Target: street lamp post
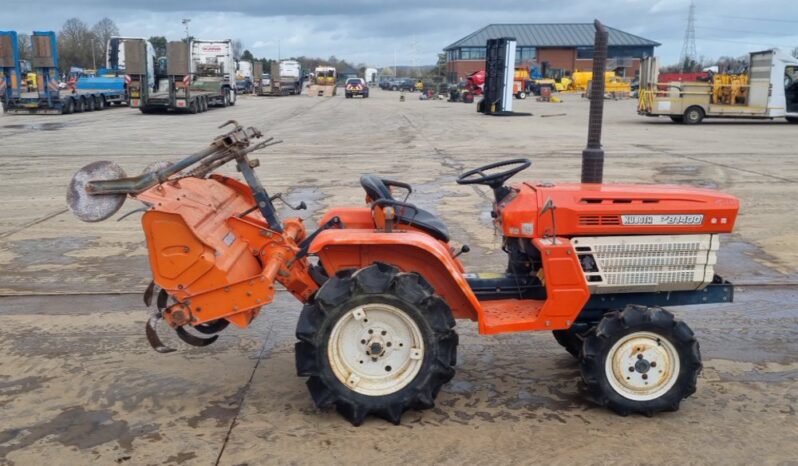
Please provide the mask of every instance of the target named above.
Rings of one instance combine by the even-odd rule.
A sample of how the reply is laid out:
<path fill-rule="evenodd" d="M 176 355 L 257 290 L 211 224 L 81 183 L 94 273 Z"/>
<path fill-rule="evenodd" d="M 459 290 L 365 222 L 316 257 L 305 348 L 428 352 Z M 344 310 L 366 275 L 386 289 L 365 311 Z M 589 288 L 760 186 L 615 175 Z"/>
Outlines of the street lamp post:
<path fill-rule="evenodd" d="M 188 43 L 190 39 L 189 28 L 189 24 L 191 20 L 190 18 L 184 18 L 183 20 L 182 18 L 182 23 L 185 27 L 186 37 L 186 42 Z"/>

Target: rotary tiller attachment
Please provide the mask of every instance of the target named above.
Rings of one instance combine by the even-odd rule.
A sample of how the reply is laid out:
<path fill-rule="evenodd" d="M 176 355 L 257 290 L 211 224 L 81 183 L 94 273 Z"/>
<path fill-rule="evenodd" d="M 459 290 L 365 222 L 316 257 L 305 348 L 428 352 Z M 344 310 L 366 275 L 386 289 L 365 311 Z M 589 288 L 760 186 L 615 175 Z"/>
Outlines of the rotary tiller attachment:
<path fill-rule="evenodd" d="M 168 353 L 176 351 L 174 348 L 169 347 L 163 343 L 157 332 L 157 325 L 163 318 L 163 313 L 168 307 L 169 296 L 166 290 L 161 289 L 158 293 L 156 303 L 157 309 L 148 320 L 145 326 L 145 333 L 148 341 L 154 350 L 160 353 Z M 218 338 L 217 333 L 225 329 L 229 323 L 228 321 L 222 319 L 208 323 L 200 324 L 194 328 L 202 334 L 214 334 L 207 338 L 191 334 L 182 325 L 175 329 L 177 335 L 181 340 L 190 345 L 200 347 L 207 346 L 215 342 Z M 153 297 L 155 293 L 155 283 L 151 282 L 145 290 L 143 298 L 145 304 L 148 308 L 152 303 Z"/>

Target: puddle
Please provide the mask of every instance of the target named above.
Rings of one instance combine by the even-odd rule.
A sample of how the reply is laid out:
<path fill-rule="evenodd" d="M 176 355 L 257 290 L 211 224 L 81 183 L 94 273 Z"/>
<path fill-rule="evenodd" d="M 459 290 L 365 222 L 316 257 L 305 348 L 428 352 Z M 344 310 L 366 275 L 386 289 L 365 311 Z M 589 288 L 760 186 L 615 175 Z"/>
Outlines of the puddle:
<path fill-rule="evenodd" d="M 89 411 L 80 406 L 74 406 L 64 410 L 53 419 L 22 429 L 11 429 L 0 432 L 0 457 L 4 457 L 12 451 L 23 449 L 42 439 L 48 438 L 65 446 L 75 447 L 79 449 L 89 449 L 108 442 L 115 441 L 126 450 L 131 450 L 133 440 L 136 436 L 157 430 L 157 425 L 151 424 L 131 429 L 126 420 L 114 420 L 114 412 L 105 410 Z"/>
<path fill-rule="evenodd" d="M 19 130 L 38 131 L 55 131 L 69 126 L 68 124 L 59 122 L 50 122 L 46 123 L 26 124 L 17 124 L 0 126 L 0 128 L 9 129 Z"/>
<path fill-rule="evenodd" d="M 279 200 L 275 200 L 275 203 L 278 208 L 278 214 L 281 219 L 293 217 L 299 217 L 305 222 L 307 231 L 311 232 L 317 228 L 317 223 L 313 218 L 318 211 L 324 206 L 322 201 L 326 197 L 320 189 L 310 187 L 294 188 L 284 194 L 284 198 L 292 205 L 297 205 L 301 202 L 305 202 L 307 210 L 294 210 L 287 206 Z"/>
<path fill-rule="evenodd" d="M 12 265 L 26 267 L 34 265 L 66 265 L 73 264 L 79 261 L 76 257 L 72 257 L 68 255 L 70 252 L 86 249 L 93 242 L 99 239 L 99 237 L 93 236 L 83 237 L 67 236 L 58 238 L 43 238 L 13 241 L 9 243 L 9 249 L 17 255 Z"/>
<path fill-rule="evenodd" d="M 712 189 L 717 189 L 721 186 L 715 181 L 704 177 L 708 176 L 704 172 L 704 168 L 697 165 L 669 165 L 656 169 L 657 173 L 654 178 L 656 182 L 681 185 L 687 185 L 701 188 Z"/>
<path fill-rule="evenodd" d="M 766 285 L 798 282 L 798 273 L 792 274 L 784 274 L 766 265 L 767 263 L 778 264 L 779 259 L 766 253 L 755 245 L 742 241 L 736 235 L 729 237 L 721 237 L 721 244 L 718 253 L 718 262 L 715 271 L 733 283 L 738 282 Z"/>

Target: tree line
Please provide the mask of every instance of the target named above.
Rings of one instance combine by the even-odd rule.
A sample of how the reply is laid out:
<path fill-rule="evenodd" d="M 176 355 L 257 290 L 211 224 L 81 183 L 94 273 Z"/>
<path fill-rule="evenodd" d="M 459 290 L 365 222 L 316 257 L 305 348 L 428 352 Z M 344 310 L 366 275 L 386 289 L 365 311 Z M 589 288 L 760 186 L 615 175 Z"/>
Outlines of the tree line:
<path fill-rule="evenodd" d="M 688 58 L 683 62 L 678 63 L 661 67 L 659 71 L 665 73 L 682 72 L 699 72 L 706 68 L 717 65 L 719 72 L 735 74 L 743 73 L 747 69 L 750 55 L 746 54 L 737 57 L 723 56 L 717 59 L 712 59 L 702 56 L 696 59 Z M 798 58 L 798 47 L 794 47 L 790 52 L 793 57 Z"/>

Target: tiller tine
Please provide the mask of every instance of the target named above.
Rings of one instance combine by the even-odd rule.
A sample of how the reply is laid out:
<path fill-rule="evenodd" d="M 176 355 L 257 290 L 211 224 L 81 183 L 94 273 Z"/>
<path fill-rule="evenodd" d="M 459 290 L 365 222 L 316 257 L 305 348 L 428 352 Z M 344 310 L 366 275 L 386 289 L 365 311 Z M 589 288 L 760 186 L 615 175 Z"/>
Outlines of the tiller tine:
<path fill-rule="evenodd" d="M 194 327 L 198 332 L 209 335 L 217 333 L 225 329 L 229 325 L 229 321 L 224 319 L 220 319 L 215 321 L 201 324 L 197 325 Z"/>
<path fill-rule="evenodd" d="M 161 315 L 167 307 L 169 296 L 165 289 L 161 289 L 158 295 L 156 303 L 159 312 Z"/>
<path fill-rule="evenodd" d="M 153 297 L 154 296 L 155 284 L 152 280 L 146 289 L 143 296 L 143 300 L 146 306 L 149 307 L 151 306 Z"/>
<path fill-rule="evenodd" d="M 218 335 L 214 335 L 208 338 L 204 338 L 193 335 L 189 333 L 181 326 L 176 328 L 176 332 L 179 338 L 186 343 L 190 345 L 201 347 L 207 346 L 213 343 L 218 339 Z"/>
<path fill-rule="evenodd" d="M 154 350 L 160 353 L 168 353 L 176 351 L 174 348 L 167 347 L 160 339 L 157 333 L 156 325 L 162 318 L 160 314 L 153 314 L 147 322 L 145 327 L 146 331 L 146 336 L 148 341 Z"/>

